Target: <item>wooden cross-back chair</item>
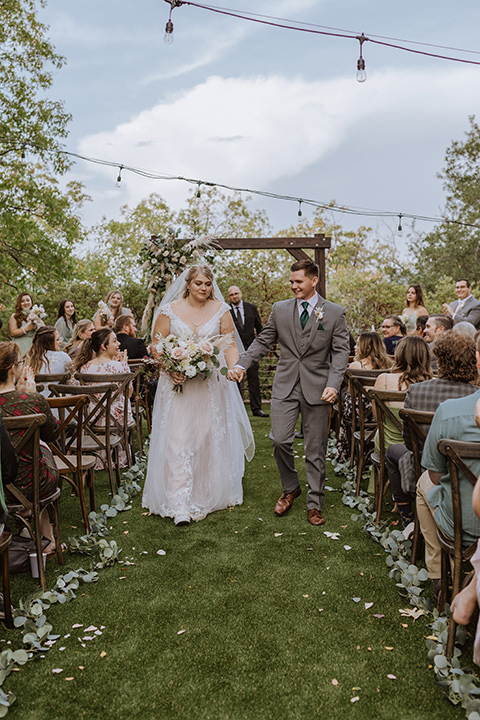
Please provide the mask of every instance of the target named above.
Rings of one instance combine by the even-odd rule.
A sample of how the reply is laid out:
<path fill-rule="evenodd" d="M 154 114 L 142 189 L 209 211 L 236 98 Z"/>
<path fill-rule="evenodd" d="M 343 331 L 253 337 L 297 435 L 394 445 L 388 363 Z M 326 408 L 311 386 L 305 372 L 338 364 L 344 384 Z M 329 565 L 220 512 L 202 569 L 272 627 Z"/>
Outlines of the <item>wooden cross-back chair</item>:
<path fill-rule="evenodd" d="M 137 445 L 140 453 L 143 454 L 142 423 L 142 417 L 145 417 L 147 424 L 148 432 L 151 433 L 151 423 L 150 408 L 148 396 L 148 377 L 145 372 L 147 365 L 143 360 L 128 360 L 130 370 L 135 374 L 133 381 L 132 409 L 136 427 Z"/>
<path fill-rule="evenodd" d="M 42 412 L 29 415 L 3 417 L 6 428 L 11 433 L 17 431 L 24 433 L 18 437 L 12 437 L 12 442 L 18 457 L 32 463 L 33 500 L 29 500 L 14 484 L 7 484 L 7 489 L 17 502 L 6 500 L 9 511 L 22 526 L 26 528 L 35 545 L 37 557 L 39 582 L 44 590 L 46 590 L 45 570 L 43 563 L 43 552 L 40 516 L 42 510 L 47 509 L 53 529 L 56 551 L 59 563 L 63 565 L 65 561 L 63 555 L 60 539 L 58 506 L 61 488 L 57 487 L 50 495 L 40 499 L 39 474 L 40 444 L 40 428 L 46 421 L 46 417 Z M 32 442 L 32 456 L 26 456 L 23 452 L 29 442 Z M 32 516 L 25 516 L 25 510 L 30 512 Z"/>
<path fill-rule="evenodd" d="M 441 547 L 441 587 L 438 608 L 442 613 L 447 599 L 450 575 L 452 589 L 451 600 L 457 595 L 461 588 L 463 563 L 471 559 L 477 547 L 477 542 L 470 544 L 464 544 L 463 539 L 461 500 L 459 473 L 463 474 L 474 488 L 477 481 L 477 477 L 464 460 L 471 459 L 480 460 L 480 442 L 465 442 L 448 439 L 442 439 L 437 444 L 438 450 L 447 458 L 449 470 L 453 512 L 454 538 L 450 538 L 438 528 L 437 536 Z M 449 623 L 446 651 L 446 657 L 450 659 L 453 655 L 456 631 L 456 625 L 451 613 Z M 453 568 L 450 562 L 452 558 Z"/>
<path fill-rule="evenodd" d="M 376 429 L 376 422 L 373 416 L 370 399 L 368 395 L 368 389 L 374 385 L 378 373 L 374 371 L 361 371 L 348 369 L 346 375 L 348 391 L 350 393 L 352 409 L 351 421 L 347 426 L 347 434 L 350 425 L 350 466 L 356 465 L 356 495 L 360 493 L 363 472 L 373 450 L 373 441 Z"/>
<path fill-rule="evenodd" d="M 433 412 L 420 411 L 408 408 L 401 408 L 399 414 L 404 426 L 403 435 L 408 437 L 413 455 L 415 479 L 417 483 L 423 471 L 421 463 L 422 450 L 426 439 L 427 434 L 435 413 Z M 414 565 L 419 560 L 422 536 L 421 535 L 417 513 L 415 508 L 414 525 L 410 562 Z"/>
<path fill-rule="evenodd" d="M 133 438 L 133 431 L 135 424 L 128 424 L 128 413 L 130 389 L 131 384 L 134 377 L 134 373 L 111 373 L 107 374 L 85 373 L 77 372 L 74 377 L 80 381 L 81 385 L 95 385 L 109 383 L 113 385 L 112 391 L 111 402 L 112 406 L 118 398 L 122 398 L 123 406 L 122 421 L 119 421 L 111 412 L 111 433 L 119 435 L 126 454 L 128 466 L 131 467 L 134 461 Z"/>
<path fill-rule="evenodd" d="M 120 476 L 118 448 L 121 442 L 120 436 L 112 433 L 111 428 L 112 421 L 111 410 L 112 391 L 116 388 L 111 382 L 95 385 L 51 385 L 52 392 L 58 397 L 63 396 L 87 396 L 89 401 L 88 407 L 86 407 L 83 423 L 83 434 L 81 438 L 82 452 L 99 458 L 106 468 L 109 478 L 111 492 L 114 496 L 120 483 Z M 76 448 L 76 437 L 69 440 L 69 447 L 73 452 Z"/>
<path fill-rule="evenodd" d="M 82 451 L 82 444 L 85 410 L 89 402 L 88 395 L 79 395 L 47 398 L 47 402 L 52 410 L 56 409 L 59 417 L 59 438 L 50 444 L 60 475 L 66 479 L 72 487 L 80 501 L 82 516 L 86 532 L 91 532 L 85 498 L 85 485 L 89 487 L 90 509 L 95 511 L 94 469 L 96 458 L 92 455 L 85 455 Z"/>
<path fill-rule="evenodd" d="M 371 399 L 373 404 L 378 426 L 378 437 L 379 453 L 373 452 L 371 458 L 374 470 L 375 486 L 375 490 L 374 511 L 376 515 L 376 523 L 380 522 L 383 505 L 383 501 L 386 483 L 388 479 L 386 471 L 385 458 L 385 440 L 384 427 L 387 417 L 401 434 L 403 427 L 401 421 L 388 404 L 390 402 L 399 402 L 403 403 L 406 395 L 406 391 L 391 391 L 387 390 L 369 389 L 368 394 Z"/>
<path fill-rule="evenodd" d="M 67 373 L 50 374 L 44 373 L 35 375 L 35 382 L 37 386 L 37 391 L 40 392 L 46 388 L 49 394 L 45 397 L 48 397 L 52 395 L 50 388 L 51 384 L 65 383 L 68 379 L 70 377 L 70 373 L 66 372 Z"/>

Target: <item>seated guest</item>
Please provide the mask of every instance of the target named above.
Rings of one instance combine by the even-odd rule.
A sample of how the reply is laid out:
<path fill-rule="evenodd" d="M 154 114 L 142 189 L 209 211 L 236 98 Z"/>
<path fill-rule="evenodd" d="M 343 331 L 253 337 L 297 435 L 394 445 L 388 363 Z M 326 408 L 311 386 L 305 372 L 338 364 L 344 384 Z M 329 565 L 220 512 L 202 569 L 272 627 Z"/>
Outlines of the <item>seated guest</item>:
<path fill-rule="evenodd" d="M 480 389 L 472 395 L 455 399 L 449 399 L 441 403 L 436 412 L 425 442 L 422 457 L 422 466 L 427 469 L 420 478 L 417 485 L 416 507 L 421 529 L 425 542 L 425 560 L 429 576 L 433 580 L 434 590 L 438 592 L 441 576 L 441 549 L 436 535 L 439 527 L 448 537 L 453 538 L 453 513 L 449 471 L 447 458 L 438 451 L 437 444 L 440 439 L 446 438 L 470 442 L 479 442 L 479 433 L 475 418 L 476 405 L 480 397 Z M 461 500 L 461 510 L 464 544 L 474 543 L 480 536 L 480 523 L 472 509 L 472 485 L 460 472 L 459 477 Z M 480 473 L 480 461 L 466 458 L 465 461 L 477 477 Z M 477 340 L 476 353 L 477 368 L 480 367 L 480 344 Z"/>
<path fill-rule="evenodd" d="M 43 374 L 55 374 L 70 373 L 72 366 L 72 361 L 68 354 L 60 350 L 60 337 L 57 329 L 50 326 L 44 326 L 36 330 L 33 340 L 32 345 L 25 359 L 26 366 L 32 368 L 34 375 Z M 47 387 L 41 393 L 48 398 L 49 392 Z"/>
<path fill-rule="evenodd" d="M 92 321 L 87 319 L 83 319 L 76 323 L 72 337 L 63 350 L 70 356 L 71 360 L 77 355 L 85 339 L 90 338 L 95 329 L 95 327 Z"/>
<path fill-rule="evenodd" d="M 364 332 L 359 335 L 355 348 L 355 359 L 348 367 L 352 369 L 364 369 L 368 370 L 377 369 L 383 369 L 387 370 L 392 366 L 393 361 L 387 354 L 383 343 L 379 335 L 374 332 Z M 347 430 L 347 425 L 352 421 L 352 403 L 351 396 L 348 390 L 344 389 L 341 396 L 342 408 L 341 418 L 337 443 L 337 449 L 336 460 L 340 463 L 346 462 L 350 453 L 350 445 Z M 371 406 L 370 402 L 364 398 L 364 407 L 367 412 Z"/>
<path fill-rule="evenodd" d="M 404 407 L 425 412 L 435 412 L 441 402 L 450 398 L 459 398 L 475 393 L 479 388 L 474 384 L 477 380 L 475 345 L 472 339 L 463 336 L 455 337 L 453 333 L 448 332 L 440 336 L 433 346 L 433 350 L 438 366 L 438 377 L 411 385 L 407 391 Z M 386 464 L 393 497 L 401 514 L 402 521 L 404 528 L 413 520 L 412 503 L 415 498 L 415 483 L 413 463 L 413 455 L 411 451 L 411 440 L 404 426 L 404 436 L 405 444 L 393 444 L 386 450 Z M 410 476 L 410 491 L 405 491 Z"/>
<path fill-rule="evenodd" d="M 384 337 L 383 341 L 385 345 L 386 350 L 389 355 L 394 355 L 396 345 L 407 333 L 405 325 L 399 316 L 391 315 L 387 315 L 382 324 L 382 330 Z"/>
<path fill-rule="evenodd" d="M 432 350 L 434 341 L 444 333 L 450 331 L 453 327 L 453 323 L 452 319 L 444 315 L 431 315 L 426 323 L 424 333 L 424 338 L 428 344 L 431 352 Z M 437 369 L 437 363 L 435 355 L 432 355 L 432 369 L 435 373 Z"/>
<path fill-rule="evenodd" d="M 420 285 L 412 285 L 408 287 L 406 298 L 406 306 L 400 317 L 404 324 L 409 335 L 416 334 L 416 321 L 419 316 L 426 315 L 428 316 L 428 312 L 424 306 L 424 302 L 423 291 Z"/>
<path fill-rule="evenodd" d="M 113 383 L 115 374 L 129 373 L 130 371 L 126 358 L 126 352 L 119 353 L 119 343 L 114 332 L 106 327 L 94 332 L 91 337 L 85 340 L 80 351 L 74 361 L 74 368 L 76 372 L 91 374 L 111 374 Z M 119 395 L 111 404 L 111 415 L 122 425 L 124 416 L 124 395 Z M 120 449 L 120 466 L 124 468 L 127 464 L 127 456 L 124 449 Z M 128 416 L 127 421 L 128 426 L 134 425 L 129 399 L 127 409 Z M 132 392 L 132 387 L 130 386 L 129 397 Z"/>
<path fill-rule="evenodd" d="M 115 330 L 119 344 L 119 348 L 120 352 L 126 351 L 129 360 L 140 359 L 150 356 L 143 339 L 135 337 L 137 329 L 134 317 L 123 315 L 117 319 L 115 326 Z"/>
<path fill-rule="evenodd" d="M 58 318 L 55 324 L 60 336 L 60 348 L 63 350 L 72 337 L 75 325 L 76 325 L 76 316 L 74 303 L 68 299 L 63 299 L 60 304 L 58 314 Z"/>
<path fill-rule="evenodd" d="M 47 421 L 40 428 L 41 439 L 39 461 L 40 498 L 46 498 L 56 490 L 60 481 L 59 474 L 51 451 L 46 443 L 53 442 L 58 436 L 58 425 L 45 398 L 36 392 L 33 371 L 23 367 L 23 363 L 17 343 L 3 341 L 0 345 L 0 407 L 3 417 L 30 415 L 36 413 L 44 413 Z M 18 471 L 13 483 L 29 500 L 33 502 L 33 438 L 20 453 Z M 52 529 L 46 509 L 41 516 L 41 533 L 51 541 L 44 551 L 48 554 L 55 551 L 55 546 Z M 7 502 L 17 503 L 16 499 L 5 487 L 5 498 Z M 12 431 L 11 436 L 14 440 L 23 431 Z"/>
<path fill-rule="evenodd" d="M 414 334 L 424 338 L 424 332 L 426 324 L 428 320 L 429 315 L 422 315 L 418 317 L 417 317 L 416 321 L 415 330 Z"/>
<path fill-rule="evenodd" d="M 373 389 L 388 391 L 406 391 L 413 383 L 419 383 L 432 378 L 429 352 L 426 342 L 417 336 L 407 336 L 398 343 L 395 349 L 395 362 L 389 373 L 383 373 L 377 377 Z M 390 445 L 401 443 L 403 439 L 400 431 L 387 416 L 384 425 L 384 446 L 386 451 Z M 392 410 L 393 414 L 399 417 L 399 412 L 405 403 L 393 401 L 388 403 Z M 377 429 L 374 442 L 375 451 L 378 455 L 380 449 L 379 440 L 379 434 Z M 369 486 L 369 491 L 373 491 L 373 471 Z"/>
<path fill-rule="evenodd" d="M 462 321 L 467 321 L 474 325 L 476 329 L 480 329 L 480 301 L 474 298 L 471 292 L 471 283 L 466 279 L 460 279 L 456 281 L 455 290 L 458 300 L 450 304 L 444 303 L 442 306 L 443 313 L 451 318 L 455 324 Z"/>
<path fill-rule="evenodd" d="M 462 321 L 454 325 L 451 332 L 457 335 L 462 334 L 473 339 L 477 332 L 473 324 L 466 321 Z"/>

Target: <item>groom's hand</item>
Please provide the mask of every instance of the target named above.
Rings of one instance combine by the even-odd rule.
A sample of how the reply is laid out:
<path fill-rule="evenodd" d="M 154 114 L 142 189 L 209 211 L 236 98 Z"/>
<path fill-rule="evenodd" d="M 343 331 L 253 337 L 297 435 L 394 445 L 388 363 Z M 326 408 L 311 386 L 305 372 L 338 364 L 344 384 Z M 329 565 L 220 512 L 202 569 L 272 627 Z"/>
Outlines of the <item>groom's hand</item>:
<path fill-rule="evenodd" d="M 322 395 L 321 400 L 324 401 L 331 403 L 335 402 L 337 396 L 337 392 L 335 388 L 326 386 L 324 390 Z"/>

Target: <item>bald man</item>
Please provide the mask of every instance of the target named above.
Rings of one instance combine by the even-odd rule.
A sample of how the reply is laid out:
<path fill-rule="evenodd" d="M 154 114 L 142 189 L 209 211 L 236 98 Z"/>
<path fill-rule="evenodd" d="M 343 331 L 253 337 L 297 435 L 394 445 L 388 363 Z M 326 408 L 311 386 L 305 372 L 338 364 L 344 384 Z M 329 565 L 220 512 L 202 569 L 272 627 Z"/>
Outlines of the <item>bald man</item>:
<path fill-rule="evenodd" d="M 263 325 L 256 306 L 251 303 L 244 302 L 242 298 L 242 291 L 236 286 L 231 286 L 228 290 L 228 299 L 230 303 L 230 310 L 235 324 L 245 348 L 249 347 L 257 335 L 261 332 Z M 254 363 L 247 372 L 247 378 L 251 410 L 253 415 L 259 417 L 269 417 L 262 409 L 261 392 L 258 371 L 259 367 L 258 363 Z"/>

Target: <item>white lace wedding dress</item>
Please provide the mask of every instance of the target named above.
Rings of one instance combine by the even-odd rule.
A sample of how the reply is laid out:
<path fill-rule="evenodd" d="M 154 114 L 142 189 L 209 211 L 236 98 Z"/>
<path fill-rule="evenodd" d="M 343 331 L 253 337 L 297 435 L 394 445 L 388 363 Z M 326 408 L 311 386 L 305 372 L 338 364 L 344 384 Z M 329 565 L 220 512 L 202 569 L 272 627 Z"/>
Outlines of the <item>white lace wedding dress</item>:
<path fill-rule="evenodd" d="M 174 392 L 172 378 L 163 372 L 159 379 L 154 405 L 147 474 L 142 503 L 145 508 L 163 517 L 172 517 L 178 522 L 203 519 L 210 512 L 243 503 L 242 483 L 245 456 L 249 461 L 254 455 L 254 440 L 249 420 L 237 386 L 218 373 L 205 380 L 201 376 L 185 381 L 182 393 Z M 196 334 L 201 337 L 212 337 L 220 334 L 220 320 L 224 313 L 229 311 L 229 305 L 223 304 L 213 317 L 197 330 Z M 170 333 L 179 336 L 192 336 L 192 330 L 178 317 L 168 302 L 160 311 L 171 320 Z M 222 356 L 218 356 L 224 366 L 225 362 Z"/>

